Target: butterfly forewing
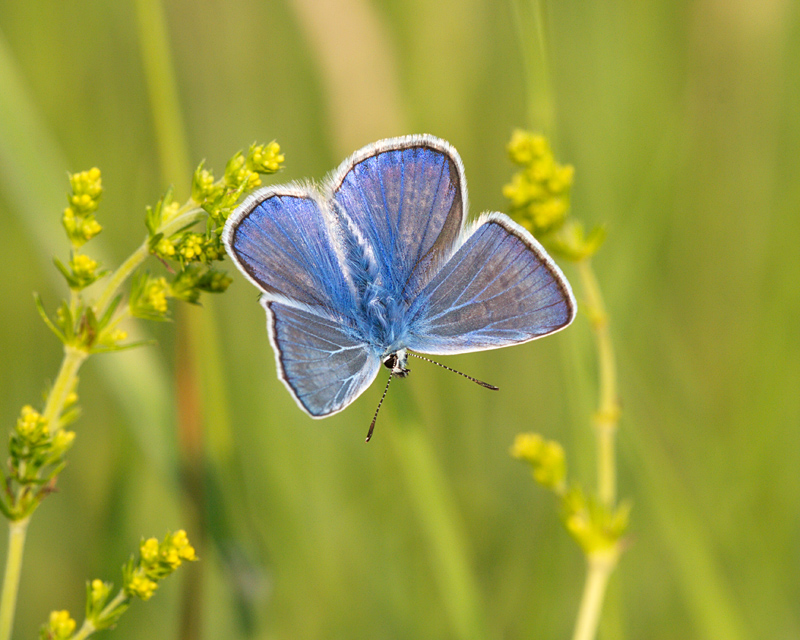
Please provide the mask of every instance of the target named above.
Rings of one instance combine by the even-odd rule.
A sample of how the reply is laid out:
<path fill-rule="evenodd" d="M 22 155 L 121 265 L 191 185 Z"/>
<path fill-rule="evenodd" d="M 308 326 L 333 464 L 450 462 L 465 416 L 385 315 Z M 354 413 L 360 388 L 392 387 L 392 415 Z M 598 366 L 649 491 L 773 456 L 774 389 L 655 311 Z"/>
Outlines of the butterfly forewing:
<path fill-rule="evenodd" d="M 271 299 L 286 299 L 309 305 L 316 305 L 341 313 L 353 307 L 352 294 L 348 286 L 334 245 L 335 239 L 324 212 L 312 195 L 299 190 L 282 192 L 268 187 L 251 195 L 232 216 L 225 229 L 224 238 L 229 253 L 243 272 Z"/>
<path fill-rule="evenodd" d="M 561 329 L 572 321 L 575 313 L 575 303 L 564 277 L 537 242 L 525 231 L 502 214 L 491 214 L 478 224 L 462 245 L 415 299 L 409 318 L 411 328 L 408 348 L 425 353 L 437 354 L 458 353 L 496 348 L 525 342 Z"/>
<path fill-rule="evenodd" d="M 339 168 L 330 181 L 332 192 L 332 209 L 356 227 L 357 232 L 368 246 L 366 250 L 374 261 L 381 283 L 391 295 L 412 296 L 431 278 L 442 259 L 448 256 L 461 231 L 464 213 L 465 187 L 461 164 L 455 151 L 444 142 L 428 136 L 414 136 L 407 139 L 388 141 L 358 153 Z"/>

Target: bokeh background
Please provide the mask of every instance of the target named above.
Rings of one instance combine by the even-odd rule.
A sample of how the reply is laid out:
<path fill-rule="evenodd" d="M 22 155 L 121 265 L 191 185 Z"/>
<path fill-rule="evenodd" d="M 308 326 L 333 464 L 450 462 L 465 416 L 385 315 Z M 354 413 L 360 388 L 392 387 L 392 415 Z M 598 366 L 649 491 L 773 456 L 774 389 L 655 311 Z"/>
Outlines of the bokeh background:
<path fill-rule="evenodd" d="M 610 314 L 618 355 L 623 413 L 619 437 L 619 493 L 633 502 L 629 546 L 612 581 L 601 630 L 604 638 L 800 638 L 800 360 L 800 5 L 789 0 L 553 2 L 546 10 L 552 118 L 525 77 L 536 46 L 529 3 L 486 0 L 163 0 L 36 2 L 5 0 L 0 5 L 0 293 L 0 420 L 10 429 L 23 403 L 35 403 L 60 362 L 60 347 L 36 315 L 31 292 L 38 291 L 51 310 L 66 292 L 51 260 L 69 251 L 59 223 L 70 172 L 100 166 L 106 191 L 98 215 L 106 230 L 89 246 L 115 266 L 144 239 L 143 212 L 172 182 L 181 201 L 188 197 L 191 171 L 202 158 L 219 172 L 236 149 L 277 138 L 286 154 L 286 168 L 274 181 L 322 177 L 353 150 L 382 137 L 425 131 L 448 139 L 463 155 L 473 211 L 506 209 L 501 189 L 513 171 L 503 149 L 514 127 L 548 127 L 559 159 L 576 167 L 573 216 L 608 228 L 608 240 L 594 261 Z M 15 637 L 34 637 L 50 610 L 66 608 L 81 620 L 86 578 L 120 581 L 119 568 L 142 537 L 186 527 L 202 558 L 124 616 L 114 638 L 175 637 L 194 626 L 202 638 L 564 638 L 571 634 L 584 577 L 583 558 L 558 521 L 552 499 L 507 452 L 517 432 L 535 430 L 565 445 L 571 475 L 592 487 L 594 456 L 590 419 L 596 392 L 595 356 L 585 316 L 559 335 L 515 348 L 449 358 L 446 363 L 501 387 L 491 394 L 435 367 L 415 362 L 413 376 L 392 388 L 370 445 L 362 441 L 381 390 L 378 383 L 348 410 L 320 423 L 303 415 L 278 380 L 255 290 L 236 274 L 230 291 L 196 309 L 177 309 L 174 323 L 128 327 L 159 345 L 90 359 L 81 374 L 82 419 L 58 490 L 33 517 L 23 571 Z M 194 379 L 203 434 L 178 436 L 176 378 Z"/>

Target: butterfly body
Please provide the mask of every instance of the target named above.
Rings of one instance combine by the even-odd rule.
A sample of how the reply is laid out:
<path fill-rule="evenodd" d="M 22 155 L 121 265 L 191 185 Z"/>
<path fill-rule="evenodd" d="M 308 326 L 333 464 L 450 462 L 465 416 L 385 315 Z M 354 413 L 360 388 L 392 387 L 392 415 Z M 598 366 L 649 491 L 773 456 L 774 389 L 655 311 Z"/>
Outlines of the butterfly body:
<path fill-rule="evenodd" d="M 343 409 L 367 388 L 383 363 L 399 378 L 407 375 L 407 350 L 431 354 L 461 353 L 518 344 L 557 331 L 570 323 L 575 313 L 575 302 L 566 279 L 541 246 L 525 230 L 501 213 L 484 214 L 471 224 L 465 224 L 467 199 L 463 167 L 456 151 L 441 139 L 425 135 L 390 139 L 367 146 L 346 160 L 320 187 L 298 184 L 265 188 L 249 196 L 227 221 L 222 240 L 237 266 L 260 290 L 280 377 L 301 407 L 313 417 L 324 417 Z"/>

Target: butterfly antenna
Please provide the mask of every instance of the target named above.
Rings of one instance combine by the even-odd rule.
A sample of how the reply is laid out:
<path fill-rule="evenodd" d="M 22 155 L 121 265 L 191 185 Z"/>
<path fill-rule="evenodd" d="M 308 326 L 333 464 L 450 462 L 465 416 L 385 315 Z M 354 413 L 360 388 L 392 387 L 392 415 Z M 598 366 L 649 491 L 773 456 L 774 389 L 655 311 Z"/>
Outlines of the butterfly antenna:
<path fill-rule="evenodd" d="M 365 442 L 369 442 L 372 436 L 373 432 L 376 422 L 379 411 L 386 396 L 388 391 L 389 386 L 394 376 L 390 372 L 390 375 L 386 385 L 382 396 L 379 402 L 377 407 L 373 418 L 368 431 Z"/>
<path fill-rule="evenodd" d="M 421 355 L 408 351 L 407 354 L 434 364 L 468 379 L 485 388 L 492 390 L 499 390 L 499 388 L 470 376 L 443 364 Z"/>

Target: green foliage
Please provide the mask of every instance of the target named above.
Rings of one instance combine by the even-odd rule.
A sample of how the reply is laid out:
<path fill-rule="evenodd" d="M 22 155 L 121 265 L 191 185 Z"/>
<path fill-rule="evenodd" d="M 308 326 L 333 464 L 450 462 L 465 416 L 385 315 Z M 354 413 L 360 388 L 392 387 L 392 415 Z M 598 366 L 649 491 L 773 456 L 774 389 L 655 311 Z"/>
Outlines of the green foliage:
<path fill-rule="evenodd" d="M 128 609 L 134 597 L 147 601 L 153 596 L 160 582 L 171 574 L 185 562 L 192 562 L 198 559 L 184 531 L 180 530 L 174 533 L 168 533 L 161 544 L 154 537 L 141 541 L 138 559 L 133 557 L 122 568 L 123 588 L 111 599 L 113 584 L 97 579 L 87 582 L 86 593 L 85 619 L 80 629 L 75 633 L 76 623 L 67 610 L 51 612 L 48 622 L 41 626 L 40 640 L 83 640 L 98 631 L 113 628 Z"/>
<path fill-rule="evenodd" d="M 167 320 L 169 297 L 197 304 L 202 293 L 223 293 L 232 280 L 212 264 L 225 258 L 219 239 L 226 216 L 245 188 L 260 184 L 259 173 L 275 173 L 283 161 L 278 144 L 273 142 L 265 146 L 252 145 L 246 158 L 238 152 L 229 163 L 224 182 L 214 183 L 210 173 L 198 167 L 192 191 L 201 201 L 190 200 L 182 206 L 172 200 L 172 188 L 144 214 L 148 234 L 143 244 L 113 272 L 98 297 L 90 296 L 83 291 L 112 273 L 78 250 L 102 230 L 95 217 L 102 191 L 101 172 L 96 168 L 69 176 L 72 189 L 62 222 L 73 251 L 68 266 L 55 258 L 55 265 L 70 289 L 70 298 L 62 301 L 51 318 L 37 294 L 34 299 L 41 319 L 63 344 L 64 358 L 56 381 L 47 394 L 43 414 L 29 405 L 24 406 L 9 439 L 8 469 L 0 472 L 5 490 L 0 495 L 0 510 L 17 528 L 20 544 L 9 548 L 7 575 L 0 600 L 0 634 L 5 638 L 10 635 L 28 519 L 48 494 L 53 493 L 58 475 L 66 464 L 64 457 L 76 434 L 63 428 L 77 418 L 77 371 L 90 354 L 131 348 L 143 343 L 125 343 L 128 334 L 117 326 L 129 317 L 151 320 Z M 142 543 L 139 561 L 132 559 L 123 569 L 123 590 L 109 603 L 110 586 L 95 579 L 87 589 L 86 622 L 74 636 L 75 622 L 66 611 L 54 611 L 39 633 L 43 640 L 80 640 L 97 631 L 114 625 L 133 597 L 149 600 L 160 581 L 184 562 L 197 559 L 183 529 L 167 536 L 160 545 L 153 538 Z M 168 267 L 173 279 L 152 275 L 140 266 L 152 253 Z M 193 232 L 192 227 L 206 219 L 205 233 Z M 130 277 L 131 285 L 127 300 L 120 289 Z M 204 207 L 214 211 L 213 217 Z"/>

